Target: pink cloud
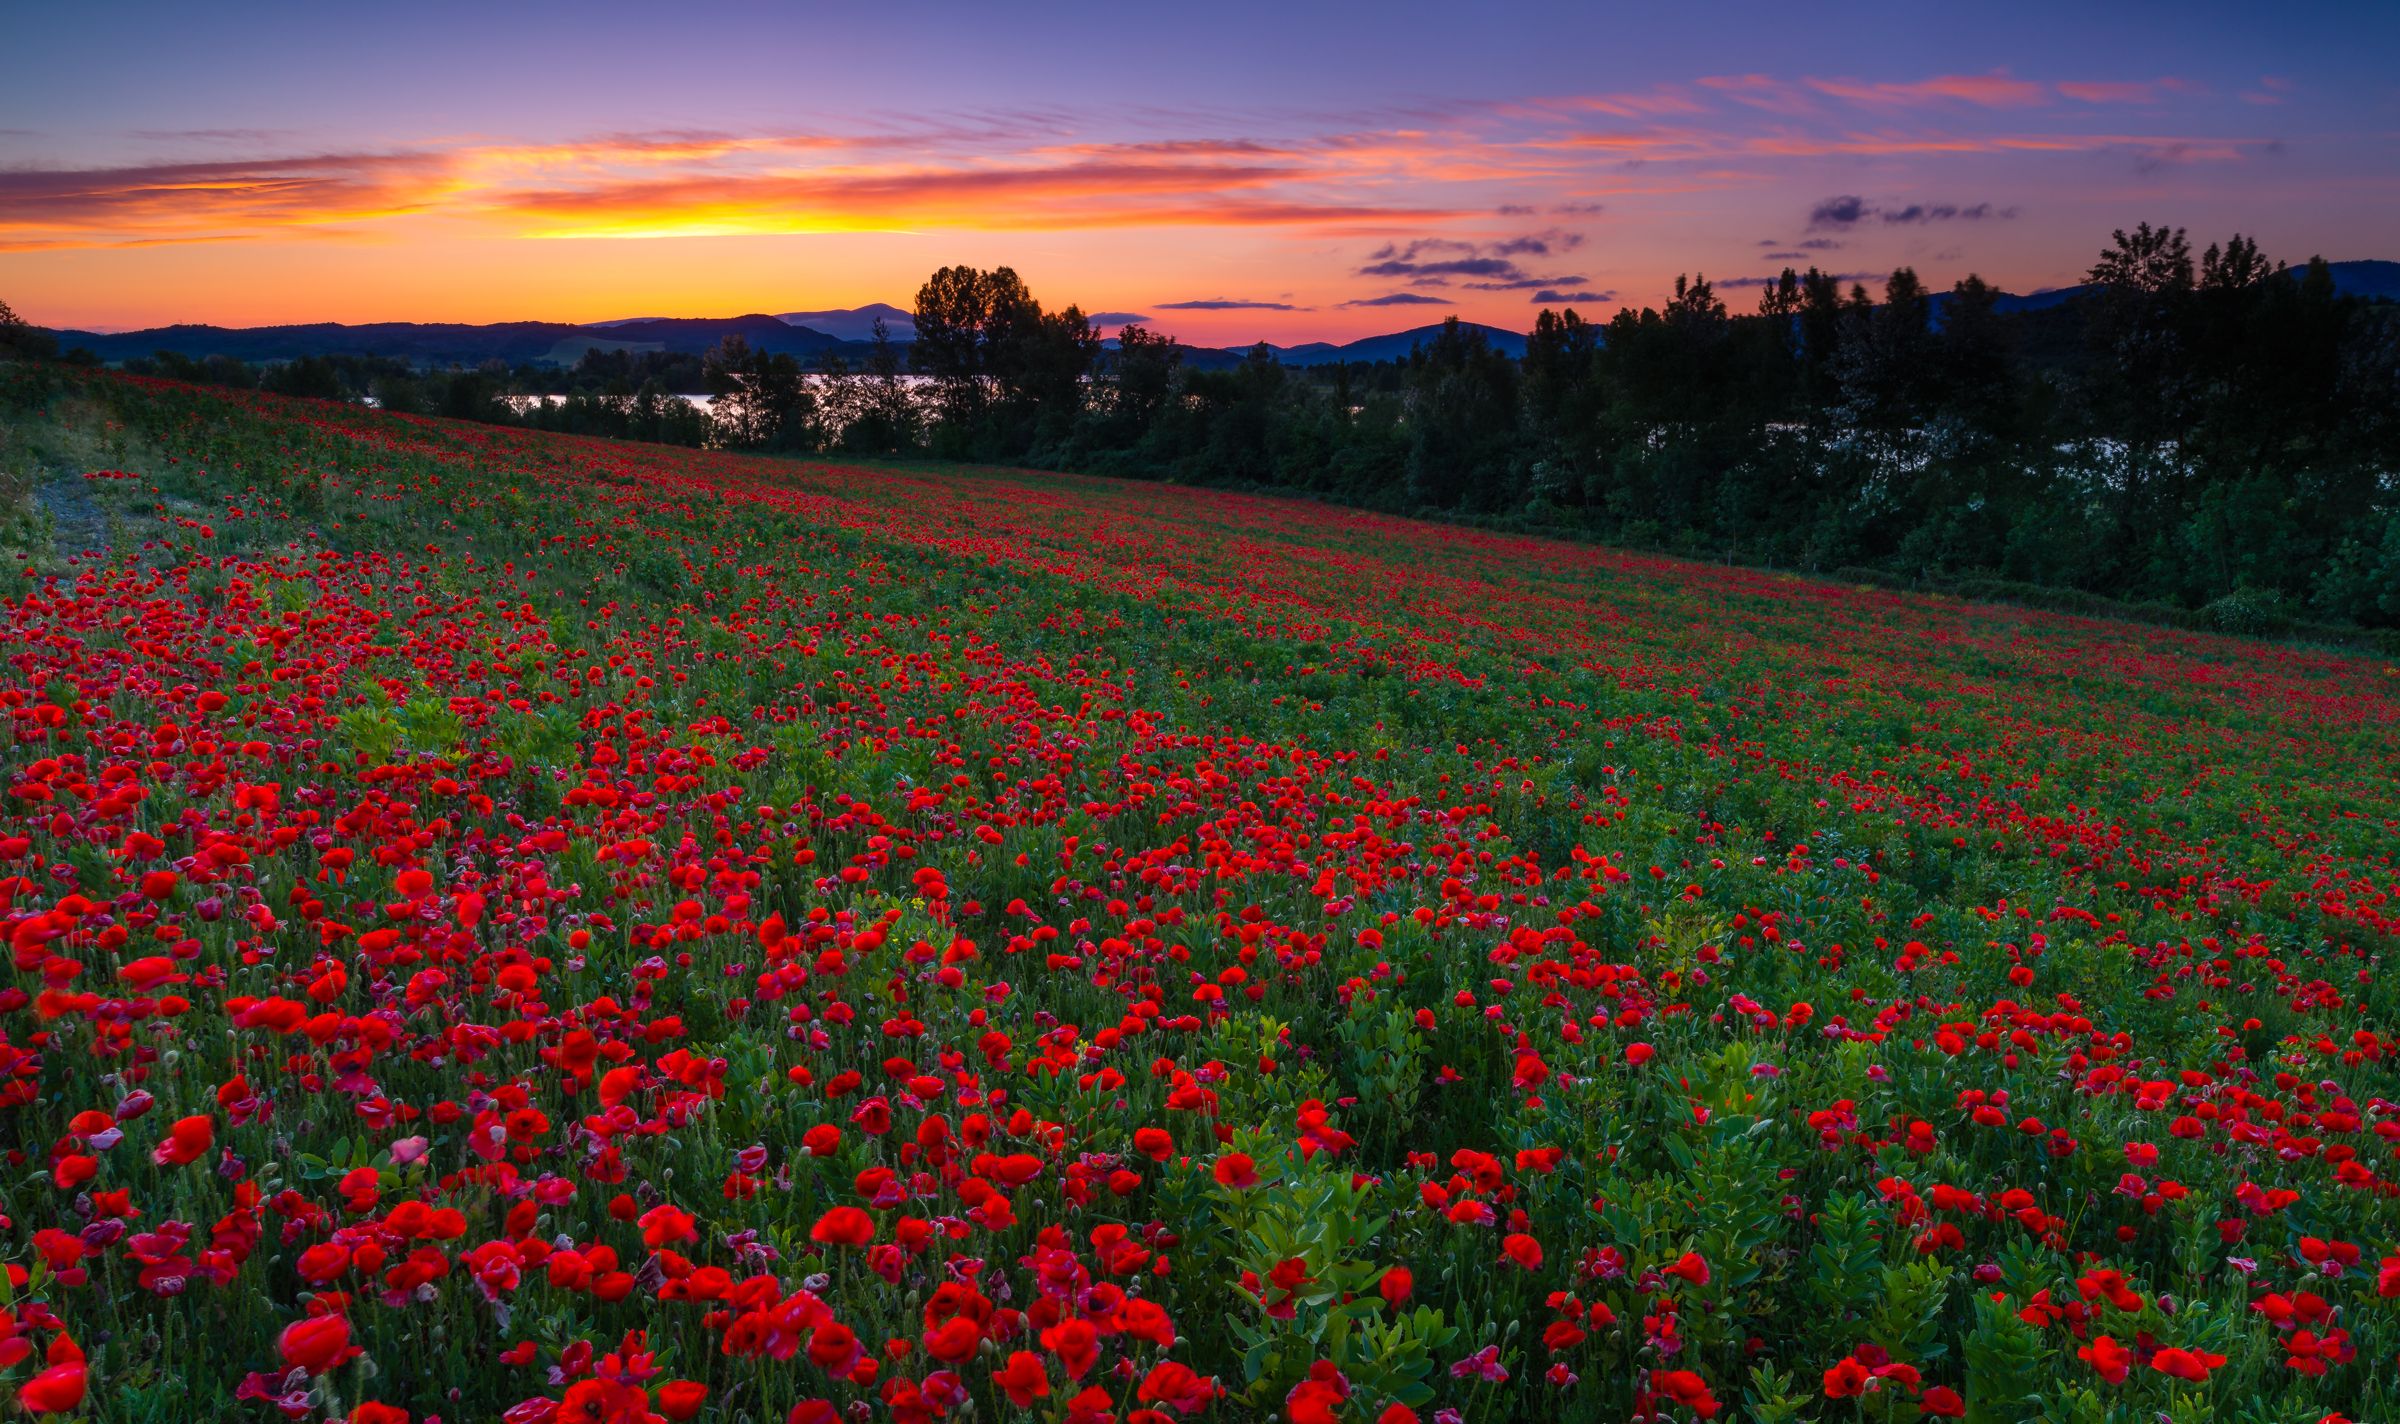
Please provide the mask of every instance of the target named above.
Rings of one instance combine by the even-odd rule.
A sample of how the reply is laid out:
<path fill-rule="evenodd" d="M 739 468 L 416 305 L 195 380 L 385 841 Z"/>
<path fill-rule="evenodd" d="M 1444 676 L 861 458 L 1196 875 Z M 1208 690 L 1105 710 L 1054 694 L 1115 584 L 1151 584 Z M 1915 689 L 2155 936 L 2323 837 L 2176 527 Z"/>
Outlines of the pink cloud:
<path fill-rule="evenodd" d="M 1986 108 L 2015 108 L 2040 106 L 2051 101 L 2050 88 L 2038 82 L 2013 78 L 2002 71 L 1979 75 L 1941 75 L 1922 80 L 1905 82 L 1866 82 L 1848 79 L 1807 79 L 1807 85 L 1818 92 L 1856 104 L 1897 107 L 1915 107 L 1933 104 L 1963 104 Z"/>

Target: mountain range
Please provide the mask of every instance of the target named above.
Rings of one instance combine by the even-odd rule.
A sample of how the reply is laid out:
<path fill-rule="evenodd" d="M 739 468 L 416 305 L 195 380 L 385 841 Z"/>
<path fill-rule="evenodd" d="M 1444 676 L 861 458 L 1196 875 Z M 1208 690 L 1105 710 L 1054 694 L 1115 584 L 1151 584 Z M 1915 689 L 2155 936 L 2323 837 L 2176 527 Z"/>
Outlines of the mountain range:
<path fill-rule="evenodd" d="M 310 324 L 245 328 L 182 324 L 126 332 L 54 331 L 61 348 L 83 347 L 110 362 L 174 351 L 197 359 L 217 354 L 253 362 L 331 355 L 387 355 L 427 366 L 472 365 L 496 359 L 511 365 L 530 363 L 573 364 L 589 349 L 701 354 L 736 334 L 756 348 L 813 361 L 832 353 L 854 362 L 868 354 L 874 320 L 882 318 L 893 341 L 905 343 L 915 335 L 911 313 L 884 302 L 853 308 L 709 318 L 638 317 L 576 324 L 551 322 Z M 1437 324 L 1340 343 L 1266 344 L 1281 363 L 1294 367 L 1400 359 L 1441 330 Z M 2364 260 L 2330 263 L 2337 291 L 2367 300 L 2400 300 L 2400 261 Z M 2067 287 L 2021 295 L 2001 294 L 1999 311 L 2037 311 L 2061 305 L 2089 292 L 2089 287 Z M 1227 367 L 1242 361 L 1251 347 L 1185 347 L 1184 361 L 1203 370 Z M 1526 345 L 1523 333 L 1468 322 L 1504 354 L 1521 358 Z"/>

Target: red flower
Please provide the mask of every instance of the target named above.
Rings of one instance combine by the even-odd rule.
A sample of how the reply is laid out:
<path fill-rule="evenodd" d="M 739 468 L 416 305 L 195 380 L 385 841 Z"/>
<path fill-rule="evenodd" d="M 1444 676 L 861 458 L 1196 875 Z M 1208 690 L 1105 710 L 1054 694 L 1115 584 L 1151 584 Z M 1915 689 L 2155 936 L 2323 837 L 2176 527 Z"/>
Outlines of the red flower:
<path fill-rule="evenodd" d="M 1050 1389 L 1045 1366 L 1040 1356 L 1032 1352 L 1020 1350 L 1012 1353 L 1004 1367 L 993 1373 L 992 1378 L 1005 1392 L 1013 1405 L 1021 1409 L 1030 1407 L 1036 1399 L 1049 1397 Z"/>
<path fill-rule="evenodd" d="M 1823 1381 L 1824 1392 L 1827 1397 L 1837 1399 L 1854 1397 L 1863 1393 L 1873 1376 L 1866 1366 L 1854 1357 L 1846 1357 L 1835 1366 L 1824 1372 Z"/>
<path fill-rule="evenodd" d="M 1186 1365 L 1175 1361 L 1164 1361 L 1153 1367 L 1144 1378 L 1136 1395 L 1142 1402 L 1167 1404 L 1181 1414 L 1190 1415 L 1204 1410 L 1217 1394 L 1215 1383 L 1198 1375 Z"/>
<path fill-rule="evenodd" d="M 80 1361 L 52 1366 L 38 1373 L 19 1388 L 18 1397 L 19 1404 L 31 1414 L 66 1413 L 80 1406 L 86 1394 L 86 1368 Z"/>
<path fill-rule="evenodd" d="M 321 1375 L 364 1352 L 352 1343 L 349 1322 L 339 1314 L 308 1317 L 287 1326 L 281 1333 L 278 1343 L 279 1353 L 287 1367 L 300 1369 L 311 1375 Z"/>
<path fill-rule="evenodd" d="M 1965 1402 L 1958 1392 L 1946 1386 L 1933 1386 L 1924 1390 L 1917 1401 L 1919 1410 L 1924 1415 L 1943 1418 L 1963 1418 L 1965 1411 Z"/>
<path fill-rule="evenodd" d="M 1216 1181 L 1222 1185 L 1235 1190 L 1245 1190 L 1256 1185 L 1259 1179 L 1253 1158 L 1247 1154 L 1235 1152 L 1223 1155 L 1216 1162 L 1213 1170 Z"/>
<path fill-rule="evenodd" d="M 928 1354 L 945 1363 L 957 1364 L 973 1356 L 983 1337 L 983 1331 L 975 1319 L 959 1314 L 924 1332 L 921 1343 Z"/>
<path fill-rule="evenodd" d="M 696 1222 L 692 1216 L 676 1207 L 662 1204 L 643 1213 L 638 1219 L 644 1244 L 654 1251 L 697 1237 Z"/>
<path fill-rule="evenodd" d="M 1690 1371 L 1652 1371 L 1650 1378 L 1650 1390 L 1690 1409 L 1701 1419 L 1714 1418 L 1721 1408 L 1709 1386 L 1699 1375 Z"/>
<path fill-rule="evenodd" d="M 708 1390 L 704 1383 L 686 1380 L 672 1380 L 661 1384 L 657 1390 L 656 1408 L 659 1413 L 674 1421 L 688 1421 L 697 1414 L 707 1398 Z"/>
<path fill-rule="evenodd" d="M 2226 1356 L 2171 1347 L 2159 1350 L 2151 1359 L 2151 1368 L 2173 1377 L 2190 1381 L 2203 1381 L 2215 1369 L 2223 1366 L 2228 1361 Z"/>
<path fill-rule="evenodd" d="M 213 1144 L 213 1120 L 206 1116 L 187 1116 L 175 1122 L 170 1128 L 168 1137 L 153 1149 L 152 1160 L 159 1165 L 182 1165 L 192 1163 L 205 1155 Z"/>
<path fill-rule="evenodd" d="M 1079 1380 L 1096 1364 L 1099 1354 L 1098 1333 L 1090 1320 L 1070 1319 L 1041 1332 L 1041 1344 L 1059 1358 L 1071 1380 Z"/>
<path fill-rule="evenodd" d="M 1520 1233 L 1512 1233 L 1504 1238 L 1502 1259 L 1527 1270 L 1538 1269 L 1543 1262 L 1543 1252 L 1539 1242 L 1532 1236 Z"/>
<path fill-rule="evenodd" d="M 2123 1383 L 2135 1359 L 2134 1353 L 2117 1342 L 2110 1335 L 2100 1335 L 2089 1344 L 2078 1349 L 2077 1356 L 2087 1362 L 2109 1383 Z"/>
<path fill-rule="evenodd" d="M 840 1376 L 849 1374 L 861 1358 L 863 1351 L 854 1333 L 847 1327 L 836 1321 L 827 1321 L 817 1327 L 810 1337 L 806 1352 L 811 1361 L 829 1374 Z"/>
<path fill-rule="evenodd" d="M 821 1244 L 848 1246 L 860 1246 L 870 1243 L 876 1235 L 876 1226 L 869 1214 L 860 1208 L 849 1206 L 837 1206 L 826 1211 L 811 1228 L 810 1239 Z"/>
<path fill-rule="evenodd" d="M 1342 1406 L 1349 1396 L 1351 1387 L 1348 1380 L 1331 1362 L 1320 1360 L 1311 1366 L 1308 1376 L 1287 1394 L 1286 1409 L 1290 1424 L 1339 1424 Z"/>

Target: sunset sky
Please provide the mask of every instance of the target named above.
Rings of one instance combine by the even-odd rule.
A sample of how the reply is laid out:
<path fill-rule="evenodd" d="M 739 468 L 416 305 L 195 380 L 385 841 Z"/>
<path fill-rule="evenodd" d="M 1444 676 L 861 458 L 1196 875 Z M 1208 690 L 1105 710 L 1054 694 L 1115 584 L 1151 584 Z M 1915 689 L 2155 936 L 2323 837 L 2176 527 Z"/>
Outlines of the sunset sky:
<path fill-rule="evenodd" d="M 927 271 L 946 262 L 1014 266 L 1045 303 L 1149 321 L 1197 343 L 1340 338 L 1459 316 L 1522 330 L 1545 302 L 1596 313 L 1659 300 L 1678 272 L 1700 270 L 1734 290 L 1788 264 L 1880 278 L 1900 263 L 1942 286 L 1972 270 L 2020 292 L 2076 281 L 2112 228 L 2144 220 L 2190 226 L 2197 240 L 2251 232 L 2275 258 L 2400 256 L 2400 5 L 1759 5 L 1115 4 L 1012 6 L 458 6 L 10 7 L 0 15 L 0 297 L 43 325 L 121 328 L 177 322 L 593 320 L 908 303 Z"/>

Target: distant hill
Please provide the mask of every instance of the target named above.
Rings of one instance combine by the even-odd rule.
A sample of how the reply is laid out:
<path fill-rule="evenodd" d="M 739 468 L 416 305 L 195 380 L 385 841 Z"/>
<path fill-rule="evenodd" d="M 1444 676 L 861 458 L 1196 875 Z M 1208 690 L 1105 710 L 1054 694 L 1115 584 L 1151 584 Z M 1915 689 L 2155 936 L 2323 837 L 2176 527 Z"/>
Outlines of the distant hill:
<path fill-rule="evenodd" d="M 727 319 L 697 318 L 656 318 L 625 321 L 605 329 L 608 341 L 655 343 L 656 348 L 672 352 L 706 352 L 727 337 L 739 335 L 755 349 L 813 359 L 829 351 L 844 351 L 853 344 L 839 337 L 764 314 L 753 314 Z"/>
<path fill-rule="evenodd" d="M 167 350 L 197 359 L 220 354 L 253 363 L 332 355 L 388 356 L 427 366 L 470 366 L 494 359 L 510 364 L 573 364 L 588 349 L 616 349 L 699 354 L 715 347 L 726 335 L 740 335 L 754 347 L 811 361 L 828 352 L 862 356 L 867 347 L 763 314 L 729 318 L 646 318 L 591 325 L 539 322 L 519 322 L 478 325 L 450 323 L 313 324 L 249 328 L 185 325 L 109 333 L 66 330 L 55 333 L 61 348 L 85 347 L 106 361 L 123 361 Z"/>
<path fill-rule="evenodd" d="M 1347 362 L 1358 363 L 1406 359 L 1415 348 L 1431 343 L 1441 330 L 1440 323 L 1399 332 L 1367 337 L 1347 343 L 1314 342 L 1288 346 L 1264 343 L 1281 364 L 1292 367 L 1309 367 Z M 1217 369 L 1237 364 L 1246 359 L 1252 347 L 1205 348 L 1185 346 L 1184 362 L 1202 369 Z M 1522 333 L 1475 323 L 1461 325 L 1482 332 L 1491 346 L 1512 358 L 1522 358 L 1527 340 Z"/>
<path fill-rule="evenodd" d="M 1363 338 L 1339 346 L 1320 342 L 1285 348 L 1273 348 L 1283 364 L 1302 367 L 1343 362 L 1365 362 L 1404 359 L 1418 346 L 1430 344 L 1443 328 L 1438 323 L 1395 333 Z M 1490 346 L 1513 358 L 1522 358 L 1526 347 L 1525 334 L 1464 321 L 1461 326 L 1482 332 Z"/>
<path fill-rule="evenodd" d="M 325 323 L 249 328 L 186 324 L 121 332 L 55 331 L 61 348 L 88 348 L 105 361 L 118 362 L 169 351 L 197 359 L 220 355 L 256 363 L 335 355 L 389 356 L 426 366 L 471 366 L 485 363 L 573 365 L 588 349 L 701 354 L 736 334 L 755 348 L 814 361 L 831 352 L 854 362 L 868 353 L 873 321 L 882 317 L 894 340 L 905 343 L 915 334 L 908 312 L 877 302 L 854 309 L 777 316 L 757 313 L 730 318 L 631 318 L 583 324 L 521 322 L 475 325 L 452 323 Z M 1336 344 L 1321 342 L 1269 347 L 1284 364 L 1295 366 L 1401 359 L 1439 332 L 1438 324 Z M 1203 370 L 1238 365 L 1250 348 L 1186 347 L 1186 362 Z M 1513 357 L 1522 357 L 1526 339 L 1518 332 L 1478 326 L 1495 347 Z"/>
<path fill-rule="evenodd" d="M 914 334 L 910 312 L 883 302 L 855 308 L 717 318 L 631 318 L 580 324 L 546 322 L 310 324 L 247 328 L 184 324 L 123 332 L 55 331 L 61 348 L 86 347 L 105 361 L 123 361 L 167 350 L 198 359 L 218 354 L 256 363 L 326 355 L 375 355 L 401 358 L 425 366 L 476 365 L 494 359 L 510 364 L 572 364 L 593 348 L 702 354 L 730 335 L 739 335 L 754 347 L 812 362 L 830 353 L 855 361 L 867 354 L 873 321 L 881 316 L 894 339 L 905 344 Z M 1316 342 L 1268 347 L 1284 365 L 1298 367 L 1402 359 L 1438 334 L 1438 324 L 1340 343 Z M 2338 290 L 2347 297 L 2400 302 L 2400 261 L 2370 259 L 2329 263 Z M 2038 312 L 2066 305 L 2091 289 L 2074 286 L 2024 294 L 2001 293 L 1997 305 L 2001 312 Z M 1185 347 L 1185 362 L 1202 370 L 1232 366 L 1246 357 L 1249 347 Z M 1527 338 L 1520 332 L 1468 323 L 1511 358 L 1523 357 Z M 1949 293 L 1932 297 L 1937 324 Z"/>
<path fill-rule="evenodd" d="M 891 339 L 902 344 L 914 339 L 913 313 L 878 301 L 858 308 L 779 313 L 777 319 L 792 325 L 809 328 L 846 341 L 872 342 L 874 322 L 879 318 L 884 321 Z"/>
<path fill-rule="evenodd" d="M 2338 295 L 2370 301 L 2400 301 L 2400 261 L 2369 259 L 2327 263 Z M 2022 295 L 2001 292 L 1995 302 L 1995 311 L 2006 313 L 2048 310 L 2089 294 L 2096 289 L 2087 284 L 2039 291 Z M 1945 290 L 1932 297 L 1937 324 L 1941 309 L 1950 296 Z"/>

